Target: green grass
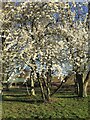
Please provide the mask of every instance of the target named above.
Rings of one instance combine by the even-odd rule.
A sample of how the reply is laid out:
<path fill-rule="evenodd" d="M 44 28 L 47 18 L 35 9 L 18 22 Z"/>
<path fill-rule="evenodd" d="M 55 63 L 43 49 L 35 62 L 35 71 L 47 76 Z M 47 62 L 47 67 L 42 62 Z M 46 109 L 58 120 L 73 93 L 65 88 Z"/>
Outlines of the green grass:
<path fill-rule="evenodd" d="M 89 98 L 78 98 L 75 94 L 71 93 L 59 93 L 59 92 L 53 96 L 52 97 L 49 103 L 43 103 L 40 96 L 39 91 L 38 92 L 36 97 L 27 96 L 25 90 L 21 90 L 21 91 L 17 89 L 12 89 L 8 92 L 5 92 L 3 97 L 3 101 L 2 105 L 3 109 L 3 115 L 2 113 L 3 119 L 4 120 L 25 120 L 26 118 L 30 119 L 35 118 L 37 119 L 46 118 L 44 119 L 48 118 L 50 119 L 59 118 L 63 119 L 72 118 L 76 120 L 80 118 L 86 119 L 89 118 L 89 106 L 90 96 L 87 97 Z"/>

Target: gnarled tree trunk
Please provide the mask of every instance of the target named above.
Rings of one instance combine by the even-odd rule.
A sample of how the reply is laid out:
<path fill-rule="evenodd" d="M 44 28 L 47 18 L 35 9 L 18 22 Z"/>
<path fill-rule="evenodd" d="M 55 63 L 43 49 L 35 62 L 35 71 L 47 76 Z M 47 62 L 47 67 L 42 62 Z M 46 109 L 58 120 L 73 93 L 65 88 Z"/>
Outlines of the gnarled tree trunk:
<path fill-rule="evenodd" d="M 88 73 L 84 73 L 86 74 L 86 77 L 84 77 L 84 74 L 83 74 L 76 73 L 76 77 L 77 85 L 77 92 L 79 97 L 87 97 L 87 90 L 88 82 L 90 78 L 90 70 Z"/>
<path fill-rule="evenodd" d="M 87 91 L 88 81 L 84 83 L 84 87 L 83 96 L 86 97 L 87 97 Z"/>
<path fill-rule="evenodd" d="M 84 81 L 84 93 L 83 91 L 84 97 L 87 97 L 87 89 L 90 78 L 90 71 L 89 71 L 86 76 L 85 80 Z"/>

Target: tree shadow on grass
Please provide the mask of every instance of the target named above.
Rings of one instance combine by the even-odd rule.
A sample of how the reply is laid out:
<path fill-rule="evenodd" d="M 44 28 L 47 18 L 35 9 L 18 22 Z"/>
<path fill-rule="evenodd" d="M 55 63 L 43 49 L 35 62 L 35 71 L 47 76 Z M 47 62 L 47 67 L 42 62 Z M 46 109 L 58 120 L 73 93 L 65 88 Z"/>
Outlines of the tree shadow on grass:
<path fill-rule="evenodd" d="M 83 120 L 82 119 L 78 119 L 78 117 L 72 118 L 67 118 L 63 117 L 59 118 L 54 118 L 48 117 L 50 118 L 44 118 L 42 119 L 37 116 L 38 117 L 28 118 L 4 118 L 1 120 L 50 120 L 48 119 L 55 120 L 77 120 L 75 119 L 79 120 Z"/>
<path fill-rule="evenodd" d="M 17 102 L 21 102 L 33 104 L 34 103 L 43 103 L 44 101 L 40 99 L 37 100 L 33 99 L 28 99 L 30 100 L 24 99 L 13 99 L 7 98 L 3 98 L 2 101 Z"/>
<path fill-rule="evenodd" d="M 2 101 L 16 102 L 20 102 L 31 103 L 31 104 L 36 103 L 43 103 L 44 101 L 43 100 L 38 98 L 37 100 L 36 97 L 37 96 L 33 96 L 21 95 L 5 95 L 2 97 Z M 21 97 L 21 98 L 20 99 L 20 97 Z M 28 98 L 27 99 L 27 97 L 28 97 Z M 30 99 L 30 97 L 31 97 L 31 98 Z"/>
<path fill-rule="evenodd" d="M 72 96 L 63 95 L 58 97 L 59 98 L 78 98 L 77 94 L 76 96 L 74 96 L 76 95 Z"/>
<path fill-rule="evenodd" d="M 30 104 L 37 103 L 42 103 L 45 102 L 41 99 L 43 98 L 38 98 L 37 100 L 37 98 L 33 96 L 32 98 L 32 95 L 30 99 L 30 95 L 28 98 L 28 95 L 22 95 L 18 94 L 16 95 L 5 95 L 2 97 L 2 101 L 6 101 L 15 102 L 19 102 L 32 103 Z M 75 94 L 67 94 L 69 95 L 62 93 L 61 94 L 57 94 L 53 97 L 56 98 L 80 98 Z M 51 98 L 53 98 L 52 96 Z"/>
<path fill-rule="evenodd" d="M 16 97 L 27 97 L 27 93 L 25 96 L 25 94 L 23 95 L 17 94 L 15 95 L 9 94 L 7 95 L 3 95 L 5 96 Z"/>
<path fill-rule="evenodd" d="M 55 95 L 56 98 L 78 98 L 78 95 L 75 93 L 70 91 L 66 92 L 62 91 L 59 91 L 55 94 L 53 96 Z"/>
<path fill-rule="evenodd" d="M 38 120 L 42 120 L 38 118 L 2 118 L 2 120 L 35 120 L 33 119 Z M 44 120 L 46 120 L 45 118 Z"/>
<path fill-rule="evenodd" d="M 13 118 L 9 117 L 11 118 L 3 118 L 0 120 L 32 120 L 32 118 Z"/>

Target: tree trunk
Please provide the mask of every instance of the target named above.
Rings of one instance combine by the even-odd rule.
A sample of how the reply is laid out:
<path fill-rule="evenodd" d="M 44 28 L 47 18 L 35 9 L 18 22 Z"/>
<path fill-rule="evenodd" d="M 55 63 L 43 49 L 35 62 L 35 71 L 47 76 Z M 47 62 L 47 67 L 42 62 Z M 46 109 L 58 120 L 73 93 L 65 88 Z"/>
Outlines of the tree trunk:
<path fill-rule="evenodd" d="M 31 95 L 35 96 L 34 83 L 34 74 L 32 74 L 31 79 Z"/>
<path fill-rule="evenodd" d="M 84 86 L 83 97 L 87 97 L 87 91 L 88 81 L 84 83 Z"/>
<path fill-rule="evenodd" d="M 37 73 L 37 77 L 40 87 L 42 98 L 45 102 L 45 98 L 44 89 L 42 83 L 39 76 L 39 73 Z"/>
<path fill-rule="evenodd" d="M 75 93 L 78 94 L 79 92 L 79 86 L 78 82 L 75 81 Z"/>
<path fill-rule="evenodd" d="M 88 73 L 84 73 L 86 74 L 86 77 L 84 77 L 84 74 L 83 74 L 76 73 L 76 78 L 78 86 L 78 91 L 77 89 L 78 93 L 78 96 L 81 97 L 87 97 L 87 90 L 88 82 L 90 78 L 90 70 Z"/>
<path fill-rule="evenodd" d="M 50 90 L 49 86 L 50 88 L 49 84 L 48 80 L 49 82 L 49 75 L 47 71 L 46 76 L 48 78 L 44 79 L 46 88 L 47 93 L 46 98 L 48 102 L 50 99 Z"/>
<path fill-rule="evenodd" d="M 48 69 L 48 83 L 52 88 L 51 82 L 52 80 L 51 69 Z"/>
<path fill-rule="evenodd" d="M 79 97 L 83 97 L 83 89 L 84 91 L 83 86 L 83 75 L 78 73 L 76 73 L 76 79 L 78 84 L 78 88 L 77 92 L 78 90 L 78 95 Z"/>
<path fill-rule="evenodd" d="M 84 92 L 83 90 L 84 97 L 87 97 L 87 88 L 90 78 L 90 71 L 89 71 L 86 76 L 85 80 L 84 81 Z"/>

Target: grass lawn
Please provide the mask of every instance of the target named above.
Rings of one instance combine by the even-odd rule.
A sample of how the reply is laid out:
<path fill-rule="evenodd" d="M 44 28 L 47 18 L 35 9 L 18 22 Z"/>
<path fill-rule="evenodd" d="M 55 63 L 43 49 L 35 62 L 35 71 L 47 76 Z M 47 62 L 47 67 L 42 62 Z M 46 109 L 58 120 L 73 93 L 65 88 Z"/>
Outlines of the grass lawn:
<path fill-rule="evenodd" d="M 24 120 L 29 119 L 27 120 L 32 120 L 32 118 L 38 119 L 45 118 L 45 119 L 48 118 L 53 120 L 54 118 L 58 118 L 62 120 L 63 119 L 69 119 L 71 118 L 76 120 L 80 118 L 82 118 L 86 120 L 90 120 L 89 117 L 90 117 L 89 114 L 90 96 L 89 94 L 88 98 L 78 98 L 74 93 L 70 92 L 65 93 L 60 93 L 60 91 L 53 96 L 52 95 L 51 99 L 49 103 L 43 103 L 43 102 L 40 96 L 39 91 L 38 89 L 37 96 L 35 97 L 27 96 L 25 90 L 25 89 L 20 90 L 22 89 L 16 88 L 18 89 L 10 89 L 10 91 L 9 92 L 5 92 L 3 96 L 3 101 L 2 105 L 3 109 L 2 112 L 3 120 Z"/>

